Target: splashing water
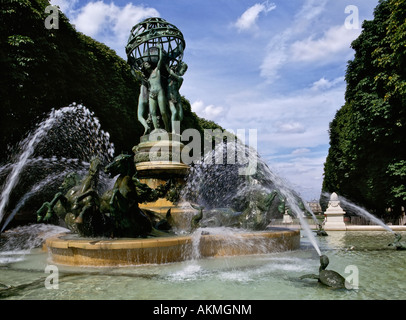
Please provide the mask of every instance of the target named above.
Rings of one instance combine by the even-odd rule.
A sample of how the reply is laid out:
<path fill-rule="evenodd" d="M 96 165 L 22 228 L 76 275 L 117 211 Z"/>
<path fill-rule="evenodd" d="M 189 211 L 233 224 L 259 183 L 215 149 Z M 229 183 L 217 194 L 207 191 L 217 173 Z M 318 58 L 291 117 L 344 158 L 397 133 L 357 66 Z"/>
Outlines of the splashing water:
<path fill-rule="evenodd" d="M 43 244 L 46 239 L 57 234 L 71 232 L 67 229 L 59 226 L 40 224 L 33 224 L 35 225 L 20 226 L 2 233 L 0 240 L 0 265 L 18 261 L 24 260 L 25 255 L 29 254 L 32 249 L 39 247 Z"/>
<path fill-rule="evenodd" d="M 288 205 L 291 209 L 295 216 L 299 219 L 301 226 L 305 232 L 309 240 L 317 252 L 319 256 L 321 256 L 321 252 L 315 237 L 308 224 L 302 211 L 299 207 L 297 200 L 297 196 L 291 189 L 287 187 L 288 185 L 286 181 L 271 171 L 267 165 L 264 166 L 268 176 L 272 179 L 279 191 L 286 199 Z M 303 204 L 306 201 L 301 200 Z M 309 207 L 310 212 L 312 212 Z"/>
<path fill-rule="evenodd" d="M 50 117 L 40 125 L 33 135 L 28 137 L 23 143 L 23 150 L 20 155 L 16 165 L 15 165 L 6 181 L 5 187 L 1 195 L 0 210 L 0 223 L 3 218 L 5 208 L 8 203 L 10 194 L 13 189 L 19 180 L 19 176 L 22 170 L 26 164 L 28 159 L 33 153 L 35 147 L 38 143 L 52 126 L 56 120 L 56 119 L 59 114 L 57 114 L 53 111 Z"/>
<path fill-rule="evenodd" d="M 4 223 L 0 231 L 0 233 L 3 232 L 8 225 L 12 220 L 14 217 L 30 198 L 40 191 L 54 180 L 65 176 L 70 172 L 68 171 L 64 171 L 61 173 L 56 175 L 52 174 L 38 183 L 38 184 L 34 185 L 31 190 L 24 195 L 21 199 L 7 218 Z"/>
<path fill-rule="evenodd" d="M 288 206 L 299 220 L 304 231 L 318 254 L 321 255 L 321 253 L 315 237 L 311 231 L 302 211 L 299 207 L 299 200 L 304 204 L 307 202 L 301 200 L 297 193 L 291 190 L 285 181 L 270 170 L 268 166 L 259 156 L 256 151 L 238 142 L 234 144 L 237 153 L 242 154 L 245 161 L 228 164 L 226 160 L 227 155 L 223 150 L 232 150 L 229 143 L 217 145 L 215 149 L 204 156 L 201 161 L 195 163 L 181 196 L 184 200 L 194 202 L 208 209 L 219 207 L 230 207 L 238 211 L 244 211 L 245 215 L 244 222 L 251 221 L 261 221 L 264 228 L 269 224 L 267 213 L 261 210 L 260 199 L 276 190 L 286 199 Z M 254 163 L 256 167 L 252 174 L 246 175 L 241 174 L 243 167 L 247 168 Z M 310 208 L 305 208 L 312 214 L 315 221 L 317 220 Z M 221 160 L 213 163 L 213 159 L 219 159 Z M 248 222 L 244 227 L 250 227 Z"/>
<path fill-rule="evenodd" d="M 350 208 L 353 212 L 360 216 L 362 216 L 374 223 L 381 226 L 388 231 L 392 233 L 396 233 L 393 230 L 380 219 L 373 215 L 364 208 L 355 204 L 349 200 L 339 195 L 339 199 L 342 204 L 346 207 Z M 330 195 L 326 193 L 323 193 L 323 196 L 327 196 L 330 197 Z"/>
<path fill-rule="evenodd" d="M 254 151 L 239 143 L 231 147 L 234 143 L 218 144 L 215 149 L 207 154 L 199 161 L 195 162 L 188 177 L 186 185 L 182 191 L 182 198 L 198 203 L 207 209 L 213 208 L 230 207 L 241 209 L 245 207 L 246 203 L 253 199 L 256 194 L 262 193 L 264 194 L 270 190 L 273 190 L 274 183 L 262 175 L 261 170 L 256 170 L 255 175 L 246 175 L 240 174 L 241 170 L 245 167 L 247 162 L 256 163 L 258 156 Z M 235 152 L 244 155 L 246 159 L 245 163 L 235 162 L 228 162 L 227 152 L 233 149 L 235 146 Z"/>
<path fill-rule="evenodd" d="M 109 134 L 100 129 L 100 124 L 97 118 L 85 107 L 79 104 L 74 103 L 58 110 L 52 110 L 48 117 L 38 125 L 36 129 L 25 138 L 19 145 L 20 153 L 16 155 L 13 165 L 4 165 L 2 169 L 11 171 L 5 180 L 0 198 L 0 224 L 6 213 L 11 194 L 19 182 L 22 174 L 28 165 L 39 160 L 43 160 L 44 155 L 50 159 L 56 160 L 56 156 L 62 157 L 66 155 L 70 158 L 76 157 L 82 160 L 90 161 L 90 157 L 97 156 L 103 161 L 109 161 L 112 157 L 114 153 L 114 146 L 109 140 Z"/>

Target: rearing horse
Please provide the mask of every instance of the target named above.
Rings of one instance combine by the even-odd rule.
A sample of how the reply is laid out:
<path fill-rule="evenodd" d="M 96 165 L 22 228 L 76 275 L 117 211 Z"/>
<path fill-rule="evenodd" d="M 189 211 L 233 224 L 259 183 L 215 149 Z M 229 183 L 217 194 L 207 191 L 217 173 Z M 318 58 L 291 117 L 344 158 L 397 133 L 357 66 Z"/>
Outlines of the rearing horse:
<path fill-rule="evenodd" d="M 115 182 L 113 189 L 106 192 L 102 197 L 103 203 L 101 208 L 102 212 L 109 212 L 113 223 L 113 232 L 115 236 L 135 237 L 146 236 L 151 232 L 152 228 L 151 222 L 138 206 L 140 200 L 137 193 L 137 189 L 133 177 L 136 173 L 133 157 L 130 155 L 121 154 L 114 159 L 110 164 L 105 167 L 105 173 L 108 173 L 111 177 L 118 176 Z"/>
<path fill-rule="evenodd" d="M 64 220 L 68 228 L 85 236 L 99 234 L 102 230 L 103 218 L 100 212 L 100 199 L 97 190 L 99 175 L 99 171 L 101 167 L 101 162 L 99 158 L 95 158 L 91 160 L 88 173 L 80 183 L 73 186 L 64 194 L 60 191 L 55 195 L 51 202 L 45 202 L 37 212 L 37 222 L 50 221 L 54 215 Z M 64 182 L 72 184 L 78 180 L 68 175 Z"/>

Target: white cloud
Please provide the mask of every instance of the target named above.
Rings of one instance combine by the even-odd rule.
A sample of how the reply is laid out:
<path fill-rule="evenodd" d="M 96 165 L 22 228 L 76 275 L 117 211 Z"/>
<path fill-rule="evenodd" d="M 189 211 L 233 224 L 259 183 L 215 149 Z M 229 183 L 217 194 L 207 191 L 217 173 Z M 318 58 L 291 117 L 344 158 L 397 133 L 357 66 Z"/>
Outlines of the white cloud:
<path fill-rule="evenodd" d="M 269 162 L 272 171 L 276 172 L 279 176 L 283 177 L 289 186 L 299 193 L 304 200 L 318 199 L 320 194 L 322 181 L 323 181 L 323 165 L 325 161 L 325 156 L 316 155 L 314 156 L 310 155 L 306 157 L 295 157 L 283 162 L 276 162 L 271 159 Z"/>
<path fill-rule="evenodd" d="M 69 14 L 73 9 L 76 4 L 77 4 L 79 0 L 51 0 L 49 4 L 59 6 L 60 10 L 65 14 Z"/>
<path fill-rule="evenodd" d="M 291 56 L 290 46 L 295 39 L 300 36 L 308 30 L 315 30 L 312 25 L 324 10 L 327 1 L 313 0 L 307 0 L 295 16 L 292 22 L 284 31 L 276 35 L 269 41 L 265 55 L 260 66 L 260 73 L 268 82 L 272 82 L 279 78 L 278 72 L 283 66 L 291 61 Z"/>
<path fill-rule="evenodd" d="M 96 2 L 90 2 L 80 9 L 80 12 L 72 21 L 78 31 L 82 32 L 87 35 L 93 37 L 97 35 L 106 24 L 111 22 L 110 19 L 116 15 L 117 7 L 112 3 L 108 5 L 101 1 Z"/>
<path fill-rule="evenodd" d="M 287 28 L 270 39 L 260 66 L 260 74 L 270 83 L 281 77 L 280 73 L 283 68 L 290 66 L 312 66 L 311 64 L 325 65 L 329 63 L 336 62 L 346 63 L 353 55 L 353 51 L 350 46 L 352 41 L 359 36 L 361 29 L 346 29 L 344 22 L 344 17 L 341 23 L 331 26 L 326 26 L 323 16 L 326 10 L 327 1 L 311 0 L 307 0 L 295 16 L 292 23 Z M 319 86 L 324 85 L 320 81 Z"/>
<path fill-rule="evenodd" d="M 293 133 L 304 133 L 306 130 L 305 126 L 298 122 L 294 121 L 290 121 L 290 122 L 279 124 L 277 127 L 277 132 L 280 133 L 290 134 Z"/>
<path fill-rule="evenodd" d="M 268 46 L 267 53 L 264 58 L 260 67 L 260 75 L 270 80 L 274 81 L 279 77 L 278 72 L 281 67 L 285 64 L 288 59 L 286 52 L 286 47 L 285 40 L 281 37 L 276 37 Z"/>
<path fill-rule="evenodd" d="M 322 61 L 325 63 L 334 59 L 338 58 L 342 59 L 342 54 L 346 51 L 351 54 L 350 46 L 351 42 L 360 34 L 360 30 L 354 29 L 346 29 L 344 24 L 331 27 L 324 33 L 322 37 L 315 39 L 313 35 L 303 40 L 294 41 L 290 48 L 291 56 L 293 61 L 309 62 Z"/>
<path fill-rule="evenodd" d="M 123 8 L 117 12 L 115 19 L 115 23 L 113 27 L 114 33 L 120 38 L 118 39 L 123 39 L 123 37 L 126 41 L 130 33 L 132 27 L 146 18 L 151 17 L 159 17 L 159 13 L 156 9 L 152 8 L 147 8 L 140 6 L 135 6 L 130 3 Z"/>
<path fill-rule="evenodd" d="M 338 84 L 343 84 L 345 79 L 345 77 L 339 77 L 330 81 L 324 77 L 322 77 L 322 78 L 312 84 L 311 90 L 312 90 L 316 91 L 329 89 L 337 85 Z"/>
<path fill-rule="evenodd" d="M 128 37 L 133 26 L 146 18 L 151 17 L 159 16 L 159 13 L 156 9 L 142 6 L 136 6 L 130 3 L 129 3 L 123 7 L 118 6 L 112 2 L 109 4 L 104 3 L 104 1 L 97 1 L 88 3 L 73 14 L 71 21 L 75 26 L 77 30 L 89 36 L 96 38 L 113 49 L 120 48 L 119 50 L 124 50 Z"/>
<path fill-rule="evenodd" d="M 255 24 L 258 18 L 261 13 L 267 13 L 275 9 L 276 5 L 273 3 L 269 3 L 269 1 L 266 1 L 261 3 L 257 3 L 246 10 L 238 19 L 235 23 L 235 25 L 239 31 L 248 30 L 252 28 Z"/>
<path fill-rule="evenodd" d="M 292 91 L 290 94 L 267 96 L 259 88 L 253 88 L 246 92 L 241 92 L 227 98 L 226 106 L 230 106 L 230 110 L 222 120 L 221 126 L 229 128 L 239 128 L 243 122 L 244 128 L 258 129 L 258 141 L 260 153 L 275 154 L 302 148 L 314 148 L 320 146 L 327 146 L 329 142 L 328 130 L 330 121 L 334 118 L 336 111 L 344 104 L 345 82 L 338 82 L 337 78 L 327 82 L 329 87 L 322 90 L 314 90 L 311 86 L 305 89 Z"/>
<path fill-rule="evenodd" d="M 220 106 L 209 105 L 205 105 L 203 101 L 202 100 L 198 100 L 191 104 L 191 108 L 193 112 L 194 112 L 199 116 L 209 120 L 217 120 L 224 112 L 224 108 Z"/>
<path fill-rule="evenodd" d="M 296 15 L 296 22 L 310 21 L 318 16 L 323 12 L 325 11 L 325 7 L 327 3 L 328 0 L 307 0 Z"/>
<path fill-rule="evenodd" d="M 311 150 L 307 148 L 297 148 L 299 149 L 295 149 L 294 152 L 293 150 L 291 154 L 293 155 L 297 155 L 302 154 L 309 153 Z"/>

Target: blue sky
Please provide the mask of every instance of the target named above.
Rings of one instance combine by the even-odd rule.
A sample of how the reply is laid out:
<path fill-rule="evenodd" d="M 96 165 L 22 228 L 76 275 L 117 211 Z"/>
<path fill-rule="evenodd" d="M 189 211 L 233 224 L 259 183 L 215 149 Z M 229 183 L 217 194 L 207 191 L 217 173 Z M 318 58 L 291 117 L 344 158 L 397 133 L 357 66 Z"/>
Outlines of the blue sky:
<path fill-rule="evenodd" d="M 52 0 L 51 4 L 57 4 L 79 31 L 109 46 L 126 59 L 124 48 L 133 25 L 149 17 L 158 16 L 177 26 L 182 32 L 186 41 L 184 60 L 189 67 L 180 93 L 191 102 L 193 110 L 199 115 L 235 132 L 239 129 L 257 129 L 257 151 L 266 160 L 272 170 L 282 177 L 307 200 L 319 199 L 323 177 L 323 167 L 329 148 L 328 127 L 336 112 L 344 103 L 345 82 L 344 78 L 348 60 L 352 59 L 354 53 L 349 44 L 360 35 L 362 20 L 373 20 L 373 11 L 379 0 L 276 0 L 272 1 L 248 0 L 158 0 L 149 1 L 113 0 L 88 1 L 77 0 Z"/>

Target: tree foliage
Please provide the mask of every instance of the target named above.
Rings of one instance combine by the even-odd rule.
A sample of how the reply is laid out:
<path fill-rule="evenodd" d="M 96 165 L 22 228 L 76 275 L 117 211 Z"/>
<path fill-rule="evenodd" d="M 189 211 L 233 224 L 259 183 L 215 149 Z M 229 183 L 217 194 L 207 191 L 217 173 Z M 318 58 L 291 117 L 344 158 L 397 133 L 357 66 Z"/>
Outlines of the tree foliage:
<path fill-rule="evenodd" d="M 354 59 L 348 63 L 346 75 L 347 87 L 345 97 L 345 104 L 336 114 L 330 125 L 330 147 L 324 169 L 323 191 L 336 192 L 364 206 L 383 218 L 389 207 L 392 213 L 399 214 L 401 206 L 405 206 L 406 198 L 406 64 L 406 0 L 381 0 L 375 9 L 373 20 L 364 22 L 362 33 L 352 44 L 355 54 Z"/>

